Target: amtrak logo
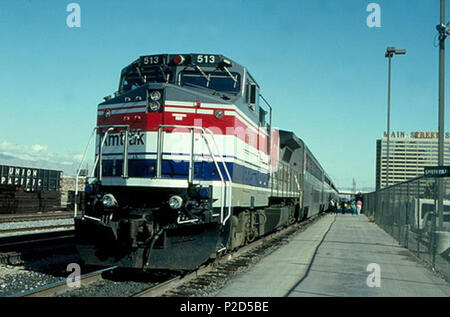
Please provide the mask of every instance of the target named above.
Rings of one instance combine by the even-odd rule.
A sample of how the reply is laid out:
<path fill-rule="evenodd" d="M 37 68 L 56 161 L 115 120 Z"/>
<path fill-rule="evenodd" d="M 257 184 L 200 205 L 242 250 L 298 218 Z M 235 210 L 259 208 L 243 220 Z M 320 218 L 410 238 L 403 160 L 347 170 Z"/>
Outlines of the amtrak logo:
<path fill-rule="evenodd" d="M 104 146 L 113 146 L 111 147 L 118 146 L 122 146 L 124 145 L 124 141 L 125 135 L 123 131 L 121 131 L 120 134 L 112 134 L 107 136 Z M 139 130 L 135 131 L 131 131 L 128 136 L 129 138 L 128 142 L 129 146 L 138 145 L 145 145 L 145 140 L 144 136 L 145 136 L 143 132 Z"/>

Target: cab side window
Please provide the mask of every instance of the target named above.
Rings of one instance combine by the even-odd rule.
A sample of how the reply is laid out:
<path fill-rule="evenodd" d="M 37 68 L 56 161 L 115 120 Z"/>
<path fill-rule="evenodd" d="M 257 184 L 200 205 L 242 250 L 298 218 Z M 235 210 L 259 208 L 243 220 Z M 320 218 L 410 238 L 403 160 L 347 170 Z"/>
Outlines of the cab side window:
<path fill-rule="evenodd" d="M 259 94 L 257 85 L 249 81 L 247 81 L 246 88 L 246 96 L 245 94 L 247 104 L 252 111 L 256 112 L 259 102 Z"/>

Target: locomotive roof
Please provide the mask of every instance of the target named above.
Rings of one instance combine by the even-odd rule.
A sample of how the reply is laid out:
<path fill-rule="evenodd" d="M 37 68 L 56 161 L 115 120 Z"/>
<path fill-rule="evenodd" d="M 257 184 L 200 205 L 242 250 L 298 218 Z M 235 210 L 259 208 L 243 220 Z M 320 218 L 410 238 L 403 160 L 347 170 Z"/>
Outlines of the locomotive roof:
<path fill-rule="evenodd" d="M 280 135 L 280 143 L 282 147 L 286 146 L 293 150 L 299 149 L 303 146 L 306 151 L 307 151 L 309 155 L 325 174 L 326 174 L 323 168 L 313 154 L 306 145 L 303 140 L 302 140 L 296 136 L 294 132 L 290 131 L 282 130 L 279 131 Z"/>
<path fill-rule="evenodd" d="M 177 66 L 184 67 L 188 66 L 211 67 L 218 68 L 222 66 L 227 65 L 228 68 L 236 70 L 242 70 L 245 68 L 243 66 L 231 59 L 223 55 L 217 54 L 188 53 L 186 54 L 165 54 L 145 55 L 141 56 L 133 62 L 125 67 L 124 70 L 131 66 L 136 66 L 136 64 L 142 67 L 161 66 Z M 181 61 L 177 63 L 174 59 L 181 56 Z"/>
<path fill-rule="evenodd" d="M 204 71 L 208 72 L 223 71 L 241 74 L 243 79 L 248 78 L 260 89 L 259 85 L 252 75 L 248 72 L 247 68 L 233 60 L 223 55 L 215 54 L 185 53 L 187 54 L 165 54 L 145 55 L 141 56 L 137 59 L 123 68 L 122 67 L 121 74 L 122 76 L 130 71 L 138 71 L 138 73 L 149 71 L 162 73 L 168 69 L 179 72 L 179 71 L 190 70 L 202 72 Z"/>
<path fill-rule="evenodd" d="M 282 147 L 287 146 L 293 150 L 300 148 L 304 145 L 303 141 L 299 138 L 291 131 L 280 130 L 280 143 Z"/>
<path fill-rule="evenodd" d="M 245 73 L 260 89 L 259 85 L 253 76 L 249 73 L 247 68 L 238 63 L 232 59 L 220 54 L 189 53 L 184 54 L 163 54 L 147 55 L 141 56 L 133 62 L 122 69 L 122 72 L 127 70 L 129 67 L 144 66 L 172 66 L 187 67 L 191 66 L 208 67 L 217 69 L 224 65 L 230 65 L 226 67 L 231 71 Z M 182 56 L 184 59 L 183 63 L 179 64 L 175 64 L 173 61 L 176 56 Z M 147 63 L 151 60 L 153 63 Z M 147 61 L 146 65 L 145 61 Z"/>

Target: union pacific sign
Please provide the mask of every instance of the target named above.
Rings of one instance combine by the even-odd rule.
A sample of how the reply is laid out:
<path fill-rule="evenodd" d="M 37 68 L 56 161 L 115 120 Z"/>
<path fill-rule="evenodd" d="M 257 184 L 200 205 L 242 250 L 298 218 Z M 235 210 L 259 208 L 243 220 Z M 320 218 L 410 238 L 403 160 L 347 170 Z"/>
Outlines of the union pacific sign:
<path fill-rule="evenodd" d="M 19 187 L 23 187 L 27 191 L 60 191 L 60 183 L 62 172 L 54 170 L 30 168 L 24 167 L 0 165 L 0 185 L 7 185 Z"/>

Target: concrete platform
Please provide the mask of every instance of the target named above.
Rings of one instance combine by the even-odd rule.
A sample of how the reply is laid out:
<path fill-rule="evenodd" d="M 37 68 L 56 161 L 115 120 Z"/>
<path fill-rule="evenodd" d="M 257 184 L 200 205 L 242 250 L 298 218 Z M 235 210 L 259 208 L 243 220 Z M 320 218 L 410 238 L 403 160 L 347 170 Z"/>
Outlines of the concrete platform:
<path fill-rule="evenodd" d="M 331 296 L 450 296 L 450 284 L 439 278 L 432 272 L 416 261 L 408 250 L 399 246 L 391 237 L 376 225 L 369 222 L 366 216 L 336 215 L 329 214 L 323 217 L 306 230 L 295 235 L 290 242 L 265 258 L 248 271 L 232 279 L 216 296 L 236 297 Z M 366 271 L 371 263 L 379 264 L 380 273 L 380 287 L 368 287 L 367 280 L 373 271 Z"/>

